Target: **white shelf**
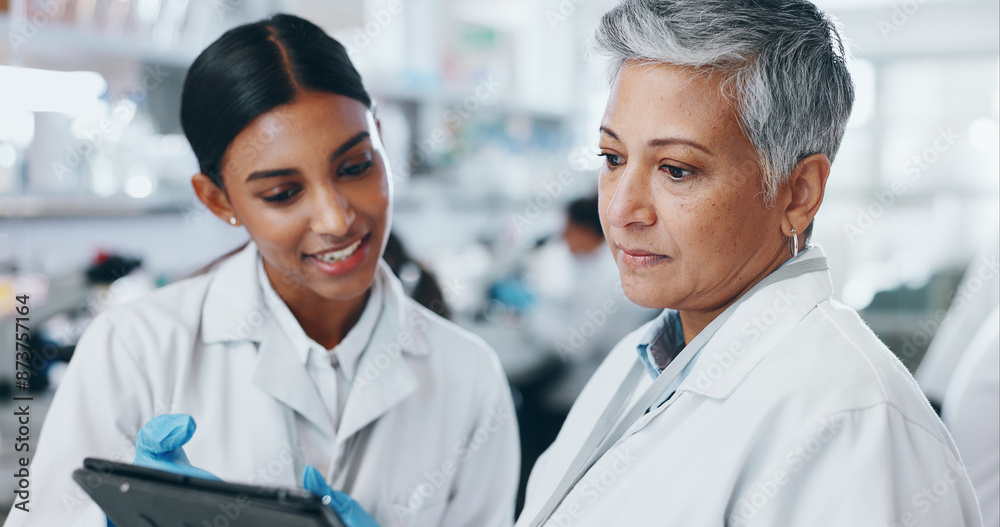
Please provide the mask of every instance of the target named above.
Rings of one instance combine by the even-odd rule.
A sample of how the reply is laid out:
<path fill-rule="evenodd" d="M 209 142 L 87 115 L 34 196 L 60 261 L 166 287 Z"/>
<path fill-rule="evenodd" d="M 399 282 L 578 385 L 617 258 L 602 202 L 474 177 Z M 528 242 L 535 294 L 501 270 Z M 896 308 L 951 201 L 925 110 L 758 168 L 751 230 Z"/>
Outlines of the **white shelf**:
<path fill-rule="evenodd" d="M 0 219 L 68 218 L 75 217 L 103 217 L 134 216 L 155 213 L 173 213 L 182 212 L 188 203 L 175 197 L 161 196 L 139 199 L 123 196 L 105 198 L 84 196 L 18 195 L 12 196 L 0 196 Z"/>
<path fill-rule="evenodd" d="M 24 67 L 44 67 L 51 63 L 65 63 L 80 64 L 73 69 L 93 69 L 87 62 L 115 60 L 130 60 L 183 67 L 187 67 L 197 57 L 197 52 L 187 52 L 177 49 L 161 49 L 126 38 L 114 38 L 92 31 L 53 21 L 48 23 L 43 27 L 39 27 L 32 33 L 19 29 L 15 32 L 8 14 L 4 13 L 0 15 L 0 34 L 9 35 L 0 42 L 0 47 L 10 61 L 16 52 L 12 47 L 12 38 L 24 34 L 26 40 L 19 43 L 17 53 L 21 54 Z"/>

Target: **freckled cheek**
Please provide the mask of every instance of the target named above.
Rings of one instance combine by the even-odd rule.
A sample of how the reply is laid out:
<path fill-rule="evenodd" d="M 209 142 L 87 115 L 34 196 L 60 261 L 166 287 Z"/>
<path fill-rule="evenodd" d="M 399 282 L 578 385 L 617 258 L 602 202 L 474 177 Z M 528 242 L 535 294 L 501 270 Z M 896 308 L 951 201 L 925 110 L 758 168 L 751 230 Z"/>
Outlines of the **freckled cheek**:
<path fill-rule="evenodd" d="M 686 202 L 676 208 L 677 212 L 673 220 L 669 222 L 669 232 L 680 253 L 690 262 L 701 262 L 696 265 L 709 265 L 722 254 L 726 252 L 725 246 L 733 241 L 735 236 L 733 217 L 728 207 L 713 199 L 709 198 L 695 202 Z"/>

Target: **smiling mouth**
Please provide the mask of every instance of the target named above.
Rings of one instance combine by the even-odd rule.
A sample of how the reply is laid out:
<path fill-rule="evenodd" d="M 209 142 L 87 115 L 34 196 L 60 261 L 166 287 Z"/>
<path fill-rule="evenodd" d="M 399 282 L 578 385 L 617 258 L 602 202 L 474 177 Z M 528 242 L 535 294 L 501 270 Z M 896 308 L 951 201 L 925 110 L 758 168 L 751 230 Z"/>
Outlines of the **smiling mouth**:
<path fill-rule="evenodd" d="M 362 245 L 364 241 L 368 238 L 367 234 L 347 246 L 343 248 L 334 250 L 329 250 L 319 253 L 308 255 L 309 256 L 325 263 L 331 264 L 344 261 L 351 257 Z"/>

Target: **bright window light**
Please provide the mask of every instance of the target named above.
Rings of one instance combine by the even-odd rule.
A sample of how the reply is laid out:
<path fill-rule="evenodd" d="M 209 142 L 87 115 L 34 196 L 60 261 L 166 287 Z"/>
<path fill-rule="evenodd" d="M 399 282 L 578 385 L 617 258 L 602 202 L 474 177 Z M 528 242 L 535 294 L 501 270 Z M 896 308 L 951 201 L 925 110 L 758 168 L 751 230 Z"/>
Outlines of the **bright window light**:
<path fill-rule="evenodd" d="M 1000 129 L 995 119 L 985 117 L 981 117 L 973 122 L 970 126 L 968 133 L 970 141 L 976 149 L 986 152 L 997 151 L 1000 147 Z"/>
<path fill-rule="evenodd" d="M 0 168 L 9 168 L 13 167 L 17 160 L 17 149 L 12 144 L 5 142 L 0 142 Z"/>
<path fill-rule="evenodd" d="M 137 198 L 145 198 L 151 195 L 155 187 L 155 182 L 149 175 L 143 174 L 136 174 L 128 178 L 125 183 L 125 191 L 130 197 Z"/>
<path fill-rule="evenodd" d="M 55 112 L 73 115 L 90 112 L 93 106 L 106 91 L 107 83 L 101 75 L 95 72 L 65 72 L 15 67 L 0 65 L 0 86 L 3 86 L 4 96 L 0 101 L 0 108 L 14 109 L 31 112 Z"/>
<path fill-rule="evenodd" d="M 859 127 L 865 125 L 872 117 L 875 107 L 876 79 L 876 70 L 872 62 L 862 59 L 854 59 L 847 65 L 855 86 L 855 99 L 851 116 L 848 122 L 848 127 Z"/>
<path fill-rule="evenodd" d="M 13 143 L 15 147 L 24 148 L 31 144 L 34 137 L 35 127 L 35 118 L 32 112 L 4 107 L 2 98 L 0 101 L 0 141 L 8 141 Z"/>

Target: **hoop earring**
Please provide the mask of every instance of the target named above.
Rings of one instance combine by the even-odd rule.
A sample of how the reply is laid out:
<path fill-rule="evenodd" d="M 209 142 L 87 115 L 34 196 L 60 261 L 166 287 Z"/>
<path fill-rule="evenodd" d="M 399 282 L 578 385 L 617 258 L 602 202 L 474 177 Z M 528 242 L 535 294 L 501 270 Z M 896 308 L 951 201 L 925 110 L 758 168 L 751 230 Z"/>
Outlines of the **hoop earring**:
<path fill-rule="evenodd" d="M 237 225 L 237 221 L 235 217 L 230 215 L 229 222 L 231 225 L 235 226 Z"/>
<path fill-rule="evenodd" d="M 796 231 L 794 228 L 791 230 L 791 234 L 789 242 L 789 250 L 792 258 L 795 258 L 799 252 L 799 245 Z"/>

